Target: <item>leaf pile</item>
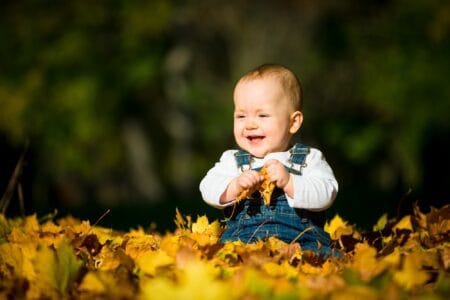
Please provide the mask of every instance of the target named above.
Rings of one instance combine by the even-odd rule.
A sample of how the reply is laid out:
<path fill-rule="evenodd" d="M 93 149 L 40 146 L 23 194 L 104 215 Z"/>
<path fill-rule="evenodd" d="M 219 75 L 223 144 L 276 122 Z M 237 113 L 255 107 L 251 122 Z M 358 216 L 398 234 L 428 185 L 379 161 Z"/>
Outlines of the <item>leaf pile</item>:
<path fill-rule="evenodd" d="M 324 227 L 330 234 L 342 256 L 324 259 L 302 249 L 296 244 L 287 244 L 275 238 L 253 244 L 244 244 L 240 242 L 217 243 L 223 229 L 218 221 L 210 222 L 205 215 L 194 220 L 189 216 L 182 216 L 177 210 L 175 220 L 177 230 L 163 234 L 156 232 L 148 232 L 141 228 L 123 232 L 90 225 L 89 221 L 82 221 L 69 217 L 41 222 L 33 215 L 18 219 L 9 219 L 0 214 L 0 298 L 99 299 L 303 299 L 450 299 L 450 205 L 438 209 L 433 208 L 426 214 L 415 208 L 414 213 L 399 220 L 389 220 L 387 215 L 382 216 L 371 231 L 364 232 L 349 224 L 337 215 Z"/>

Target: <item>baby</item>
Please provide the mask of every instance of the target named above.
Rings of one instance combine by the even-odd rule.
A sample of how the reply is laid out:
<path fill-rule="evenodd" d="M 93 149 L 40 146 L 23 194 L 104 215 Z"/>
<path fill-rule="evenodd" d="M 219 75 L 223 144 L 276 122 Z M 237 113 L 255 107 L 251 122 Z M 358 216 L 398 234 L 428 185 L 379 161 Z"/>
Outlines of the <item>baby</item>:
<path fill-rule="evenodd" d="M 303 250 L 310 250 L 326 257 L 332 253 L 330 236 L 322 229 L 325 220 L 324 210 L 331 206 L 337 194 L 338 186 L 332 170 L 319 150 L 300 144 L 292 145 L 292 137 L 300 128 L 303 122 L 301 85 L 295 74 L 284 66 L 278 65 L 266 64 L 248 72 L 237 82 L 234 92 L 234 138 L 240 150 L 228 150 L 223 153 L 219 161 L 208 172 L 200 184 L 200 191 L 205 202 L 215 207 L 224 209 L 227 216 L 227 226 L 221 238 L 221 242 L 240 240 L 247 243 L 274 236 L 288 243 L 298 242 Z M 265 178 L 259 171 L 263 166 L 265 170 L 265 176 L 276 185 L 269 204 L 263 202 L 260 195 L 256 192 L 246 200 L 238 201 L 243 192 L 257 190 Z"/>

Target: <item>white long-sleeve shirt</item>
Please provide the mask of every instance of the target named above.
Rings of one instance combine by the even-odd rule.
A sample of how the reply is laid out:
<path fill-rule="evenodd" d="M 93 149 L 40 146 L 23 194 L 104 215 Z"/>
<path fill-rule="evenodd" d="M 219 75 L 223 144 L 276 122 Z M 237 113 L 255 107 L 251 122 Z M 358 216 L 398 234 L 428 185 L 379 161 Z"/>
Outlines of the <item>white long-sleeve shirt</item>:
<path fill-rule="evenodd" d="M 299 208 L 314 211 L 319 211 L 324 210 L 331 206 L 336 196 L 338 189 L 338 184 L 331 169 L 320 150 L 314 148 L 310 148 L 310 152 L 306 157 L 306 166 L 302 168 L 302 175 L 293 175 L 293 181 L 294 193 L 293 198 L 286 196 L 289 205 L 294 208 Z M 220 198 L 232 180 L 241 174 L 241 170 L 237 165 L 234 154 L 239 150 L 227 150 L 222 155 L 219 161 L 207 173 L 200 183 L 200 191 L 205 202 L 208 204 L 217 208 L 223 208 L 236 202 L 232 201 L 225 204 L 220 204 Z M 258 168 L 263 166 L 265 162 L 271 159 L 275 159 L 279 161 L 284 165 L 290 167 L 288 160 L 291 157 L 289 151 L 271 153 L 261 159 L 253 158 L 251 164 L 252 168 Z"/>

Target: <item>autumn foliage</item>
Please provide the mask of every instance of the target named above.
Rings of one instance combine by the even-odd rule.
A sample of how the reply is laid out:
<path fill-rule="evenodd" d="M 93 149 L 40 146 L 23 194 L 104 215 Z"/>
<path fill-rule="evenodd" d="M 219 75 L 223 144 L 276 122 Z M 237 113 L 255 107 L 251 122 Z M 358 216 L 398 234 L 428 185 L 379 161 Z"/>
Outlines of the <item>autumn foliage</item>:
<path fill-rule="evenodd" d="M 341 255 L 333 258 L 323 259 L 301 249 L 297 244 L 287 244 L 275 238 L 253 244 L 246 244 L 239 242 L 217 243 L 223 229 L 218 221 L 210 222 L 205 215 L 193 219 L 176 212 L 175 222 L 177 226 L 176 231 L 163 234 L 138 228 L 127 232 L 121 232 L 98 226 L 92 226 L 89 222 L 67 217 L 56 220 L 39 221 L 36 215 L 11 220 L 0 214 L 0 298 L 99 299 L 297 299 L 450 299 L 450 205 L 424 213 L 415 208 L 414 213 L 397 220 L 388 219 L 387 215 L 382 216 L 371 231 L 363 231 L 336 216 L 327 223 L 325 228 L 330 234 Z"/>

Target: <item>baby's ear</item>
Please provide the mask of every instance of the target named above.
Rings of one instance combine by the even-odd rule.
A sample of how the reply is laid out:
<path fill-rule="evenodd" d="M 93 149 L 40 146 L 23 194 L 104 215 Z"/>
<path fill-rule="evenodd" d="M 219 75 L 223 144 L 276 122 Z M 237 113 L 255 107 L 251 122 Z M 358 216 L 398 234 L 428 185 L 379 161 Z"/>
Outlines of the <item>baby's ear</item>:
<path fill-rule="evenodd" d="M 292 113 L 290 119 L 291 123 L 289 131 L 291 134 L 295 134 L 300 128 L 302 124 L 303 120 L 303 116 L 302 112 L 298 111 L 294 111 L 296 112 Z"/>

